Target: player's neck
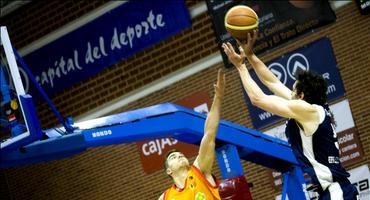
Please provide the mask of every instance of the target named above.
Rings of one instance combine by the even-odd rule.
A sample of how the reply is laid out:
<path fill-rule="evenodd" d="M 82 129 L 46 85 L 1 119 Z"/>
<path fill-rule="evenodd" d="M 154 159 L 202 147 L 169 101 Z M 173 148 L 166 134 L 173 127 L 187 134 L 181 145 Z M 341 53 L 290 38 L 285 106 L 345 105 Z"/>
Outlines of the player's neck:
<path fill-rule="evenodd" d="M 188 171 L 190 169 L 186 168 L 182 168 L 177 171 L 177 172 L 173 174 L 173 178 L 174 184 L 175 184 L 177 188 L 182 189 L 185 187 L 186 177 L 187 179 Z"/>

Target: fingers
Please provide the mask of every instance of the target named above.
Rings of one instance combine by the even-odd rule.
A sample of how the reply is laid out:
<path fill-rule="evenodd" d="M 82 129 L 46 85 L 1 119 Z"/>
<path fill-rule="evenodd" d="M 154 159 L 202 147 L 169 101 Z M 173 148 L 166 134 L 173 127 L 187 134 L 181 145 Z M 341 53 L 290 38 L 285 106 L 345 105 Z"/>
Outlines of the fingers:
<path fill-rule="evenodd" d="M 254 43 L 256 41 L 258 34 L 258 30 L 256 29 L 254 30 L 253 31 L 253 38 L 252 42 Z"/>
<path fill-rule="evenodd" d="M 227 42 L 227 45 L 230 50 L 231 53 L 234 54 L 235 54 L 235 52 L 233 46 L 232 47 L 231 43 Z"/>
<path fill-rule="evenodd" d="M 236 40 L 238 45 L 240 46 L 244 45 L 240 40 L 236 39 L 234 40 Z"/>
<path fill-rule="evenodd" d="M 228 56 L 232 56 L 230 55 L 235 54 L 234 48 L 232 46 L 228 41 L 227 43 L 223 43 L 222 46 L 226 55 Z"/>
<path fill-rule="evenodd" d="M 224 73 L 221 67 L 218 71 L 218 80 L 221 80 L 223 75 L 224 75 Z"/>
<path fill-rule="evenodd" d="M 252 37 L 250 32 L 249 31 L 247 35 L 247 39 L 248 43 L 247 41 L 248 45 L 250 45 L 252 41 Z"/>
<path fill-rule="evenodd" d="M 244 49 L 243 50 L 242 46 L 239 46 L 239 50 L 240 54 L 241 57 L 245 58 L 246 56 Z"/>
<path fill-rule="evenodd" d="M 221 67 L 218 71 L 218 77 L 222 76 L 224 73 L 223 69 Z"/>
<path fill-rule="evenodd" d="M 228 47 L 224 42 L 222 45 L 222 47 L 226 55 L 229 55 L 230 51 Z"/>
<path fill-rule="evenodd" d="M 247 35 L 247 42 L 248 42 L 247 44 L 249 45 L 254 44 L 255 40 L 256 41 L 258 35 L 258 31 L 259 30 L 255 29 L 251 32 L 248 32 Z"/>
<path fill-rule="evenodd" d="M 223 84 L 225 79 L 225 74 L 222 68 L 221 67 L 218 71 L 218 78 L 217 85 Z"/>
<path fill-rule="evenodd" d="M 243 50 L 242 46 L 239 46 L 238 48 L 241 54 L 244 53 L 244 48 Z"/>
<path fill-rule="evenodd" d="M 218 76 L 217 83 L 213 85 L 215 90 L 216 94 L 221 97 L 222 96 L 223 96 L 225 84 L 225 74 L 223 69 L 221 67 L 218 71 Z"/>
<path fill-rule="evenodd" d="M 230 59 L 230 55 L 231 57 L 230 52 L 230 51 L 226 44 L 224 44 L 226 43 L 222 44 L 223 49 L 225 54 L 226 54 L 229 59 Z"/>

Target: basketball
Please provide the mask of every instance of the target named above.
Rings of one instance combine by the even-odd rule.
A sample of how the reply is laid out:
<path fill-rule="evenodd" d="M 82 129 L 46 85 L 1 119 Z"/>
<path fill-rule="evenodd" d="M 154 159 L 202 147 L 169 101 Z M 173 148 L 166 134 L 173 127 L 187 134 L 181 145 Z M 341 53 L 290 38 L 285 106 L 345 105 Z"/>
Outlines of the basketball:
<path fill-rule="evenodd" d="M 239 40 L 247 40 L 247 33 L 252 31 L 258 27 L 258 17 L 254 10 L 251 8 L 247 6 L 242 5 L 238 5 L 233 7 L 229 9 L 225 16 L 225 27 L 227 31 L 231 34 L 231 36 Z"/>

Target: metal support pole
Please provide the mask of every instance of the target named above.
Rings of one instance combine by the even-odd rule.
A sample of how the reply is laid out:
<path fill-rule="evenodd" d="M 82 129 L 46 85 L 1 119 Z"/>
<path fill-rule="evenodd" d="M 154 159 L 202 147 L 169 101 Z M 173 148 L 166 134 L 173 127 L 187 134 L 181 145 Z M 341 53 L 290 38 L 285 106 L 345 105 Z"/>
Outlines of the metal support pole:
<path fill-rule="evenodd" d="M 236 146 L 229 144 L 228 144 L 221 147 L 216 150 L 217 156 L 217 158 L 223 179 L 227 179 L 232 178 L 238 176 L 244 176 L 244 172 Z"/>
<path fill-rule="evenodd" d="M 297 199 L 303 199 L 301 200 L 307 199 L 305 191 L 306 191 L 305 183 L 303 173 L 300 167 L 296 166 L 293 166 L 290 171 L 284 173 L 283 176 L 283 187 L 286 189 L 283 189 L 282 199 L 286 199 L 285 198 L 284 190 L 286 190 L 286 194 L 288 195 L 288 198 L 292 200 Z"/>

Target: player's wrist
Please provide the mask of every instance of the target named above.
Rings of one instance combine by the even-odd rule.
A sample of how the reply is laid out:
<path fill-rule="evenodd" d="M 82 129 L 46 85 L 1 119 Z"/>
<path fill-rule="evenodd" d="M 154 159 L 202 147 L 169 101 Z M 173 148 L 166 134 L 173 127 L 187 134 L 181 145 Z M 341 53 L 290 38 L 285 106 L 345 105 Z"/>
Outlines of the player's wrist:
<path fill-rule="evenodd" d="M 242 70 L 247 68 L 246 67 L 245 63 L 240 63 L 242 64 L 238 65 L 235 66 L 239 72 L 244 71 Z"/>
<path fill-rule="evenodd" d="M 222 100 L 224 95 L 223 96 L 223 92 L 216 92 L 215 94 L 215 98 L 219 100 Z"/>
<path fill-rule="evenodd" d="M 245 55 L 248 60 L 252 59 L 255 55 L 253 51 L 252 50 L 248 52 L 245 52 Z"/>

